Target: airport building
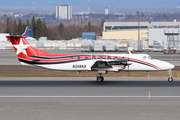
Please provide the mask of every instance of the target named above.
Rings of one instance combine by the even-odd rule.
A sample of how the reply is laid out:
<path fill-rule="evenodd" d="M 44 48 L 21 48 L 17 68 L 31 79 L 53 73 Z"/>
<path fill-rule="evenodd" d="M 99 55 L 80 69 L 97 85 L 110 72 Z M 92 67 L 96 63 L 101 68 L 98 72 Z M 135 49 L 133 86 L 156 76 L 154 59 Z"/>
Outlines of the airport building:
<path fill-rule="evenodd" d="M 140 32 L 140 40 L 158 41 L 167 42 L 167 34 L 165 34 L 165 30 L 167 32 L 174 33 L 172 32 L 179 33 L 180 31 L 180 22 L 179 22 L 173 21 L 175 22 L 140 22 L 140 25 L 138 26 L 138 22 L 105 22 L 103 27 L 102 38 L 105 39 L 121 39 L 134 40 L 138 40 L 138 28 L 139 26 Z"/>
<path fill-rule="evenodd" d="M 72 6 L 64 5 L 60 5 L 62 6 L 56 6 L 56 19 L 59 20 L 71 20 L 72 18 Z"/>
<path fill-rule="evenodd" d="M 6 42 L 7 40 L 6 36 L 9 36 L 9 33 L 0 33 L 0 42 Z"/>

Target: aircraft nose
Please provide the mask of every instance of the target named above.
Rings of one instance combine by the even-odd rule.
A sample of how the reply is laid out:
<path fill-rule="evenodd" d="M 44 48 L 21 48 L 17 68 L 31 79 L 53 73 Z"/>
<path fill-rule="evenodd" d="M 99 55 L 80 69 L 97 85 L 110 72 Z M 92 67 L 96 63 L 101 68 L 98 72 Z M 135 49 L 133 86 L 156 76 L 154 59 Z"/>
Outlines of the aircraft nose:
<path fill-rule="evenodd" d="M 167 68 L 172 69 L 174 68 L 174 65 L 169 63 L 167 64 Z"/>
<path fill-rule="evenodd" d="M 175 68 L 174 67 L 174 65 L 170 63 L 166 62 L 164 62 L 160 64 L 162 64 L 161 70 L 162 69 L 163 70 L 167 70 Z"/>

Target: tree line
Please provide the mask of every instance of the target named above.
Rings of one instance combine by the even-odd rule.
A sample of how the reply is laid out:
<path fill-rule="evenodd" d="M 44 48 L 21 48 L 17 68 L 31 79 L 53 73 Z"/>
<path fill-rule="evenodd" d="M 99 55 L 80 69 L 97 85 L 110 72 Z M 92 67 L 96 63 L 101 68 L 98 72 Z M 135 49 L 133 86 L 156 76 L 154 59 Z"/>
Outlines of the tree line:
<path fill-rule="evenodd" d="M 58 23 L 60 24 L 54 25 L 49 25 L 48 28 L 48 32 L 47 37 L 52 39 L 53 40 L 69 40 L 77 38 L 82 37 L 82 32 L 95 32 L 97 36 L 98 35 L 102 35 L 103 26 L 101 25 L 104 23 L 99 22 L 95 23 L 94 21 L 90 21 L 88 22 L 78 22 L 78 24 L 70 24 L 68 23 L 67 25 L 63 24 L 63 22 Z M 104 22 L 103 20 L 102 22 Z M 93 25 L 94 24 L 96 25 Z"/>
<path fill-rule="evenodd" d="M 20 18 L 17 22 L 16 20 L 13 21 L 8 18 L 6 20 L 6 27 L 4 32 L 7 33 L 9 33 L 11 35 L 21 35 L 24 33 L 26 26 L 32 26 L 33 30 L 33 37 L 37 39 L 37 41 L 40 37 L 45 36 L 50 40 L 70 40 L 70 39 L 82 37 L 82 32 L 94 32 L 98 35 L 100 35 L 102 34 L 103 22 L 105 21 L 98 22 L 94 21 L 84 22 L 79 22 L 76 24 L 72 24 L 64 22 L 64 23 L 62 22 L 54 24 L 48 25 L 47 27 L 46 23 L 39 19 L 36 20 L 34 16 L 33 16 L 30 23 L 29 19 L 27 19 L 26 23 L 21 21 L 21 19 Z"/>
<path fill-rule="evenodd" d="M 22 35 L 24 32 L 27 26 L 32 26 L 33 30 L 33 37 L 37 39 L 38 39 L 43 36 L 47 36 L 47 28 L 46 23 L 41 20 L 40 18 L 36 20 L 35 19 L 34 15 L 30 23 L 29 19 L 27 19 L 26 23 L 22 22 L 20 18 L 18 21 L 14 20 L 15 21 L 10 20 L 9 16 L 6 20 L 6 28 L 4 32 L 7 33 L 9 33 L 11 35 Z"/>

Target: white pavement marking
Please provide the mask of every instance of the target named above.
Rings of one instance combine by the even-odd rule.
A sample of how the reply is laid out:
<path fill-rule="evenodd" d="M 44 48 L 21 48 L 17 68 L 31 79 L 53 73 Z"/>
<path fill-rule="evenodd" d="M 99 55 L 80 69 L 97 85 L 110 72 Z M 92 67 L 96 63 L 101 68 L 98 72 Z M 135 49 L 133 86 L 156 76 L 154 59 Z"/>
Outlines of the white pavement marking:
<path fill-rule="evenodd" d="M 0 98 L 149 98 L 149 96 L 4 96 L 0 96 Z M 180 96 L 150 96 L 152 98 L 180 98 Z"/>

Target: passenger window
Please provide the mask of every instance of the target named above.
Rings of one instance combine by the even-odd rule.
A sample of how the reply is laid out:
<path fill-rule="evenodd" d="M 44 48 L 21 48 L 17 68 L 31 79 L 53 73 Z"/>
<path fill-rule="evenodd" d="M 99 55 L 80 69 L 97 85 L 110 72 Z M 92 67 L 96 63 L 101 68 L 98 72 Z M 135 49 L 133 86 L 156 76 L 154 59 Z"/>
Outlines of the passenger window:
<path fill-rule="evenodd" d="M 70 57 L 71 60 L 73 60 L 73 57 Z"/>
<path fill-rule="evenodd" d="M 100 56 L 100 60 L 102 60 L 102 56 Z"/>
<path fill-rule="evenodd" d="M 126 58 L 123 56 L 122 59 L 123 60 Z"/>
<path fill-rule="evenodd" d="M 108 59 L 110 59 L 110 56 L 108 56 Z"/>
<path fill-rule="evenodd" d="M 95 56 L 93 56 L 93 59 L 95 59 Z"/>
<path fill-rule="evenodd" d="M 116 55 L 115 60 L 117 60 L 117 56 Z"/>

